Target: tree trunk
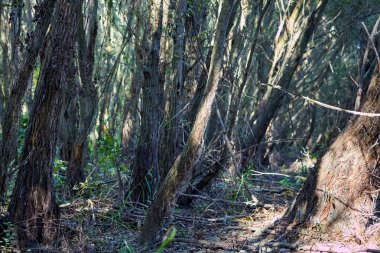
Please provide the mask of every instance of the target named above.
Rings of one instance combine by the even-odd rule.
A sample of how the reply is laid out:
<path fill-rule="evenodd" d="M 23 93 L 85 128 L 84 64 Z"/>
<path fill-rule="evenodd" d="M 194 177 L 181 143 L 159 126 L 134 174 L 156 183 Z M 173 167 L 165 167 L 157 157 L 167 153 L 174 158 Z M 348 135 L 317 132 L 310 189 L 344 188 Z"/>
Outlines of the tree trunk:
<path fill-rule="evenodd" d="M 299 0 L 294 7 L 292 13 L 287 21 L 286 28 L 280 27 L 278 34 L 283 34 L 275 39 L 275 47 L 274 58 L 272 68 L 269 74 L 269 86 L 253 118 L 255 121 L 252 131 L 252 136 L 244 148 L 245 152 L 243 159 L 243 164 L 245 167 L 255 151 L 257 146 L 263 139 L 270 123 L 281 104 L 284 94 L 283 92 L 270 86 L 279 86 L 286 89 L 289 85 L 310 40 L 327 4 L 328 0 L 319 0 L 314 10 L 306 17 L 301 14 L 310 8 L 311 2 L 306 2 L 304 6 L 304 0 Z M 288 44 L 286 49 L 283 48 Z M 281 30 L 286 29 L 286 31 Z"/>
<path fill-rule="evenodd" d="M 37 24 L 35 30 L 32 34 L 27 46 L 15 85 L 13 86 L 11 94 L 7 102 L 6 110 L 4 115 L 3 130 L 3 138 L 0 148 L 0 197 L 4 202 L 4 195 L 6 191 L 7 179 L 7 170 L 10 163 L 16 159 L 17 151 L 17 134 L 19 113 L 21 109 L 22 99 L 26 90 L 29 76 L 33 69 L 37 58 L 42 46 L 48 27 L 49 27 L 52 14 L 56 1 L 46 0 L 37 5 L 35 17 Z"/>
<path fill-rule="evenodd" d="M 255 32 L 253 37 L 253 41 L 250 50 L 249 54 L 248 61 L 243 74 L 242 81 L 238 87 L 237 94 L 233 96 L 229 110 L 227 122 L 227 131 L 226 135 L 227 139 L 231 140 L 237 117 L 238 112 L 242 98 L 243 91 L 248 79 L 249 74 L 252 68 L 252 64 L 254 56 L 255 50 L 261 27 L 261 23 L 272 1 L 268 1 L 264 6 L 261 6 L 262 10 L 259 13 Z M 229 143 L 224 142 L 221 154 L 219 160 L 214 163 L 211 167 L 209 171 L 197 184 L 195 188 L 198 190 L 202 190 L 210 184 L 210 183 L 219 173 L 225 166 L 230 156 L 229 148 L 228 147 Z"/>
<path fill-rule="evenodd" d="M 135 69 L 133 73 L 131 82 L 124 106 L 123 115 L 122 125 L 121 140 L 121 154 L 125 157 L 127 161 L 131 159 L 133 148 L 133 141 L 136 135 L 135 132 L 136 132 L 139 120 L 138 113 L 138 105 L 141 88 L 142 78 L 142 74 L 140 70 L 143 68 L 143 64 L 142 60 L 141 49 L 136 48 L 138 47 L 136 42 L 135 49 L 134 48 L 136 57 L 135 62 L 136 62 Z M 135 40 L 137 43 L 137 38 Z"/>
<path fill-rule="evenodd" d="M 59 141 L 61 142 L 60 153 L 60 158 L 68 163 L 67 173 L 70 174 L 70 162 L 73 155 L 74 144 L 77 133 L 77 126 L 79 123 L 79 117 L 78 98 L 79 82 L 77 66 L 76 62 L 73 60 L 67 68 L 66 73 L 66 82 L 65 89 L 63 94 L 64 100 L 63 113 L 61 114 L 59 126 Z M 71 177 L 67 177 L 67 182 L 71 189 L 73 185 L 71 185 L 70 178 Z M 74 56 L 74 48 L 70 53 Z"/>
<path fill-rule="evenodd" d="M 20 0 L 12 0 L 11 7 L 11 11 L 9 21 L 11 25 L 10 33 L 11 51 L 11 59 L 12 73 L 13 75 L 17 75 L 19 68 L 19 57 L 20 59 L 19 50 L 20 40 L 21 28 L 22 14 L 22 10 L 24 3 L 24 1 Z"/>
<path fill-rule="evenodd" d="M 350 123 L 346 128 L 338 137 L 318 162 L 315 170 L 313 170 L 287 213 L 286 217 L 290 223 L 297 218 L 298 221 L 310 221 L 315 224 L 319 224 L 330 232 L 342 233 L 347 228 L 352 228 L 354 233 L 359 234 L 364 231 L 368 222 L 369 214 L 373 214 L 374 206 L 380 184 L 379 179 L 380 172 L 378 162 L 380 158 L 379 154 L 380 150 L 378 142 L 378 137 L 380 133 L 380 117 L 372 117 L 360 116 Z M 361 111 L 366 112 L 380 112 L 380 75 L 379 66 L 377 66 L 368 91 L 366 100 L 362 106 Z"/>
<path fill-rule="evenodd" d="M 3 101 L 4 105 L 6 103 L 6 99 L 9 95 L 10 94 L 9 89 L 10 91 L 11 84 L 10 79 L 11 81 L 10 72 L 11 72 L 10 65 L 10 60 L 8 44 L 7 27 L 6 25 L 8 21 L 6 16 L 5 13 L 5 9 L 3 5 L 4 4 L 1 4 L 0 9 L 0 36 L 2 52 L 2 75 L 4 83 L 4 86 L 2 87 L 4 95 L 3 97 Z"/>
<path fill-rule="evenodd" d="M 135 56 L 134 60 L 135 64 L 134 70 L 132 75 L 132 79 L 130 85 L 122 110 L 121 129 L 121 154 L 125 157 L 124 162 L 131 161 L 132 154 L 134 149 L 133 145 L 133 141 L 136 136 L 136 128 L 138 125 L 139 120 L 138 113 L 138 105 L 141 88 L 142 78 L 143 80 L 141 69 L 143 69 L 143 61 L 142 50 L 138 42 L 140 38 L 138 36 L 139 32 L 137 32 L 134 37 L 134 50 Z M 127 40 L 132 42 L 132 28 L 131 30 L 133 19 L 133 12 L 137 7 L 134 3 L 128 13 L 128 20 L 127 29 L 128 33 Z M 136 30 L 139 31 L 141 27 L 141 19 L 137 18 L 136 26 Z"/>
<path fill-rule="evenodd" d="M 57 4 L 53 21 L 47 39 L 45 53 L 41 65 L 41 69 L 29 125 L 26 135 L 21 157 L 21 162 L 9 208 L 10 217 L 13 224 L 17 224 L 17 237 L 21 247 L 24 248 L 34 244 L 53 245 L 58 235 L 59 209 L 55 201 L 52 171 L 56 149 L 59 118 L 62 111 L 63 95 L 66 84 L 65 79 L 66 70 L 72 60 L 72 49 L 75 43 L 74 37 L 76 33 L 81 10 L 82 1 L 61 0 Z"/>
<path fill-rule="evenodd" d="M 192 169 L 201 149 L 205 130 L 211 113 L 211 110 L 217 90 L 222 70 L 223 54 L 227 27 L 230 16 L 235 0 L 223 0 L 221 11 L 219 16 L 214 40 L 215 42 L 211 58 L 211 63 L 206 88 L 206 92 L 200 108 L 197 114 L 195 122 L 191 133 L 186 145 L 181 153 L 177 158 L 162 184 L 154 201 L 147 214 L 140 238 L 140 244 L 151 243 L 155 240 L 164 218 L 168 217 L 172 211 L 175 203 L 180 192 L 185 190 L 190 180 L 192 173 Z"/>
<path fill-rule="evenodd" d="M 152 6 L 148 6 L 151 10 L 152 16 L 149 24 L 147 24 L 151 29 L 151 34 L 145 34 L 143 40 L 144 47 L 150 50 L 148 54 L 144 56 L 143 82 L 142 85 L 142 98 L 141 121 L 140 134 L 137 147 L 135 159 L 133 165 L 132 182 L 129 189 L 133 200 L 145 202 L 152 197 L 159 179 L 158 156 L 160 126 L 163 118 L 163 86 L 160 80 L 160 44 L 162 32 L 163 16 L 163 0 L 155 0 Z"/>
<path fill-rule="evenodd" d="M 168 116 L 165 120 L 161 146 L 160 163 L 160 179 L 163 180 L 166 176 L 170 168 L 173 164 L 180 151 L 180 146 L 181 120 L 182 116 L 181 111 L 181 102 L 184 86 L 184 65 L 185 57 L 184 59 L 185 39 L 185 18 L 187 7 L 187 0 L 178 0 L 176 8 L 176 19 L 175 24 L 176 30 L 173 36 L 174 51 L 173 54 L 173 70 L 171 81 L 168 86 L 169 93 L 168 110 Z"/>
<path fill-rule="evenodd" d="M 85 176 L 84 169 L 87 156 L 87 138 L 95 123 L 96 115 L 97 117 L 98 95 L 97 90 L 92 80 L 96 39 L 98 30 L 97 15 L 98 1 L 94 1 L 93 12 L 90 19 L 95 19 L 94 23 L 91 20 L 92 27 L 88 30 L 89 34 L 88 36 L 89 40 L 87 45 L 85 31 L 83 23 L 83 18 L 81 15 L 78 32 L 78 60 L 80 80 L 82 85 L 78 88 L 79 94 L 77 102 L 79 102 L 79 114 L 78 124 L 74 125 L 75 131 L 74 129 L 75 136 L 71 149 L 71 154 L 67 170 L 67 182 L 71 189 L 76 185 L 85 180 Z"/>

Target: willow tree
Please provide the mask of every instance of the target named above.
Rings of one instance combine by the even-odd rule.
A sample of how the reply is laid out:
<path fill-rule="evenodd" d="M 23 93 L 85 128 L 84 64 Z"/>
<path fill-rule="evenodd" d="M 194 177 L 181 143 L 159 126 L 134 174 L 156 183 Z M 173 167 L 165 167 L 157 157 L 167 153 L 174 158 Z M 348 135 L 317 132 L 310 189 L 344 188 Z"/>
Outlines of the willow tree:
<path fill-rule="evenodd" d="M 211 57 L 211 61 L 206 88 L 206 92 L 203 99 L 195 120 L 191 133 L 184 148 L 173 164 L 166 177 L 159 189 L 155 199 L 147 214 L 140 238 L 140 244 L 150 243 L 154 241 L 165 217 L 169 216 L 172 210 L 180 192 L 185 190 L 190 180 L 194 164 L 200 153 L 202 145 L 204 133 L 211 113 L 212 106 L 217 90 L 221 75 L 227 27 L 233 7 L 236 1 L 234 0 L 223 1 L 217 23 L 213 49 Z"/>
<path fill-rule="evenodd" d="M 52 23 L 47 36 L 44 56 L 41 61 L 41 68 L 37 85 L 28 128 L 25 138 L 25 142 L 21 156 L 21 161 L 14 189 L 9 207 L 10 220 L 15 224 L 19 242 L 22 248 L 35 244 L 49 245 L 55 242 L 58 234 L 59 214 L 59 209 L 55 199 L 52 174 L 53 164 L 56 151 L 59 117 L 62 111 L 63 96 L 66 84 L 66 70 L 71 63 L 73 54 L 71 53 L 75 43 L 75 37 L 80 17 L 82 1 L 59 0 L 54 11 Z"/>

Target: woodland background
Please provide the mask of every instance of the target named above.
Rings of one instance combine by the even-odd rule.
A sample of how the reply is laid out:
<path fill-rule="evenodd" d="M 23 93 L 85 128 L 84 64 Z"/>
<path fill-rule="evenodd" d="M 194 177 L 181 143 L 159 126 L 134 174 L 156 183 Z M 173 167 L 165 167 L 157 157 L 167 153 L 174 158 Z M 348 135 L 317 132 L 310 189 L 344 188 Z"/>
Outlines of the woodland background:
<path fill-rule="evenodd" d="M 368 252 L 377 252 L 380 236 L 376 204 L 380 182 L 378 149 L 380 101 L 380 34 L 380 0 L 220 0 L 1 0 L 0 5 L 0 187 L 1 209 L 0 251 L 8 252 L 26 249 L 35 252 L 127 252 L 155 250 L 168 252 L 290 250 L 342 252 L 353 248 Z"/>

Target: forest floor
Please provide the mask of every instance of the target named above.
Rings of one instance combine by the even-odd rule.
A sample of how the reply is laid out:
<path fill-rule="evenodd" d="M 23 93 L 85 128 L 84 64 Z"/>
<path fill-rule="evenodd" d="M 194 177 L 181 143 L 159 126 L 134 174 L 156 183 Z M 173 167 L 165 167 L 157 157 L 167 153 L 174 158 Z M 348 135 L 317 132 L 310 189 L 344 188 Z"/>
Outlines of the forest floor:
<path fill-rule="evenodd" d="M 280 218 L 296 194 L 300 183 L 296 177 L 280 173 L 266 172 L 261 171 L 251 173 L 251 178 L 239 179 L 232 179 L 227 175 L 218 180 L 207 194 L 202 192 L 196 195 L 191 195 L 193 202 L 188 206 L 177 205 L 168 231 L 176 230 L 175 237 L 167 248 L 163 252 L 252 252 L 258 237 L 267 227 L 272 227 L 274 222 Z M 80 198 L 61 205 L 62 230 L 63 244 L 65 251 L 70 252 L 137 252 L 136 247 L 139 232 L 147 209 L 147 205 L 132 203 L 117 204 L 117 190 L 105 196 L 94 198 Z M 251 201 L 244 186 L 249 186 L 251 191 L 259 200 L 261 205 L 257 206 Z M 182 198 L 190 196 L 183 195 Z"/>
<path fill-rule="evenodd" d="M 299 252 L 380 252 L 377 248 L 378 243 L 368 245 L 356 238 L 341 238 L 324 233 L 320 227 L 309 224 L 303 226 L 284 227 L 278 222 L 296 195 L 303 179 L 305 166 L 310 168 L 313 164 L 309 160 L 309 164 L 297 162 L 288 167 L 285 172 L 279 168 L 275 170 L 267 169 L 252 172 L 244 179 L 232 179 L 228 175 L 221 178 L 208 193 L 201 193 L 191 196 L 194 202 L 188 207 L 177 205 L 171 221 L 171 226 L 167 228 L 166 237 L 170 237 L 170 231 L 176 230 L 174 239 L 164 248 L 163 252 Z M 148 206 L 141 204 L 131 203 L 117 204 L 117 194 L 110 191 L 102 198 L 79 199 L 69 203 L 61 205 L 62 215 L 62 232 L 64 250 L 68 252 L 117 252 L 121 253 L 144 252 L 136 250 L 139 233 Z M 248 185 L 252 193 L 259 199 L 261 205 L 257 206 L 250 201 L 249 193 L 244 189 Z M 159 243 L 152 252 L 161 252 Z"/>
<path fill-rule="evenodd" d="M 188 206 L 177 205 L 171 221 L 171 226 L 166 229 L 166 237 L 170 237 L 170 231 L 176 230 L 174 239 L 161 251 L 159 243 L 151 252 L 291 252 L 378 252 L 375 245 L 366 245 L 354 238 L 349 238 L 345 240 L 324 233 L 319 227 L 310 225 L 303 226 L 284 227 L 278 222 L 296 195 L 304 177 L 298 166 L 292 171 L 268 170 L 255 171 L 251 173 L 244 179 L 232 179 L 227 175 L 219 179 L 207 194 L 202 192 L 196 195 L 191 195 L 193 202 Z M 106 193 L 96 197 L 83 197 L 70 200 L 61 205 L 61 252 L 117 252 L 121 253 L 146 252 L 137 250 L 137 242 L 139 234 L 148 206 L 140 203 L 118 203 L 115 181 L 109 181 L 113 185 Z M 250 197 L 245 188 L 248 185 L 252 193 L 259 199 L 259 207 L 250 201 Z"/>
<path fill-rule="evenodd" d="M 283 187 L 279 182 L 263 180 L 262 187 L 251 188 L 263 206 L 257 208 L 252 202 L 238 199 L 239 193 L 236 189 L 244 190 L 241 185 L 230 182 L 221 182 L 208 194 L 191 195 L 195 199 L 190 207 L 177 206 L 171 222 L 171 227 L 166 230 L 171 231 L 175 226 L 176 230 L 174 239 L 163 252 L 252 252 L 256 247 L 258 236 L 265 230 L 272 227 L 274 222 L 280 218 L 297 192 L 289 187 Z M 90 199 L 74 202 L 62 207 L 62 224 L 64 240 L 67 244 L 66 249 L 70 252 L 136 252 L 136 243 L 147 206 L 141 204 L 135 205 L 128 203 L 122 208 L 115 209 L 115 202 L 111 199 Z M 268 184 L 273 184 L 269 188 Z"/>

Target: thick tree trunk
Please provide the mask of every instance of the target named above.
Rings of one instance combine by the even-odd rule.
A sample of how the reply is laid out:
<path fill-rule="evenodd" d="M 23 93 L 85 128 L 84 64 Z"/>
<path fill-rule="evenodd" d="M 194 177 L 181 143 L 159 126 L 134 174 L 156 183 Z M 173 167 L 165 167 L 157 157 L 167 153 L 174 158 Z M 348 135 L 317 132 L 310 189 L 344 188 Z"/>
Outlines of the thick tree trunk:
<path fill-rule="evenodd" d="M 57 4 L 52 24 L 47 38 L 45 54 L 41 64 L 41 69 L 34 102 L 29 124 L 21 157 L 22 162 L 20 165 L 9 209 L 11 221 L 17 225 L 16 229 L 19 242 L 22 248 L 35 244 L 52 245 L 58 236 L 59 210 L 55 200 L 52 171 L 56 148 L 59 117 L 62 111 L 63 93 L 65 89 L 65 73 L 72 60 L 72 49 L 75 43 L 74 37 L 76 33 L 79 20 L 82 1 L 61 0 Z"/>
<path fill-rule="evenodd" d="M 163 117 L 163 86 L 160 80 L 160 45 L 162 32 L 163 16 L 163 0 L 155 0 L 152 6 L 149 7 L 153 16 L 150 21 L 151 34 L 146 34 L 144 43 L 150 51 L 147 55 L 144 55 L 144 62 L 142 90 L 141 122 L 140 133 L 135 159 L 133 165 L 132 182 L 130 186 L 131 197 L 133 200 L 145 202 L 150 199 L 155 191 L 159 176 L 158 156 L 159 152 L 159 132 Z"/>
<path fill-rule="evenodd" d="M 13 86 L 11 94 L 7 102 L 6 110 L 4 115 L 3 130 L 3 138 L 0 149 L 0 197 L 3 201 L 6 189 L 7 181 L 7 168 L 12 161 L 16 159 L 17 149 L 17 134 L 19 113 L 21 109 L 22 99 L 26 90 L 29 76 L 33 69 L 37 58 L 42 46 L 48 27 L 49 27 L 52 14 L 56 1 L 50 0 L 46 0 L 37 5 L 35 17 L 37 24 L 34 32 L 32 33 L 31 38 L 25 51 L 22 62 L 15 85 Z"/>
<path fill-rule="evenodd" d="M 172 211 L 176 201 L 180 192 L 185 190 L 191 178 L 193 167 L 201 149 L 205 130 L 211 113 L 211 109 L 217 90 L 222 70 L 222 66 L 224 47 L 227 27 L 230 16 L 235 0 L 225 0 L 222 4 L 221 13 L 219 15 L 214 42 L 215 41 L 211 58 L 211 63 L 206 88 L 206 92 L 200 108 L 197 115 L 192 131 L 184 149 L 177 158 L 162 184 L 154 201 L 147 214 L 140 238 L 140 244 L 151 243 L 155 240 L 164 218 L 168 217 Z"/>
<path fill-rule="evenodd" d="M 352 228 L 353 233 L 360 234 L 368 225 L 368 219 L 374 210 L 374 205 L 380 184 L 379 179 L 380 172 L 378 162 L 380 158 L 380 148 L 378 142 L 378 137 L 380 133 L 380 117 L 373 117 L 359 116 L 347 126 L 345 130 L 341 133 L 319 161 L 314 172 L 313 170 L 286 215 L 289 222 L 295 221 L 310 221 L 315 224 L 319 224 L 330 232 L 342 233 L 349 232 L 346 228 Z M 380 113 L 380 71 L 378 66 L 374 74 L 368 91 L 366 100 L 361 109 L 364 112 Z"/>

